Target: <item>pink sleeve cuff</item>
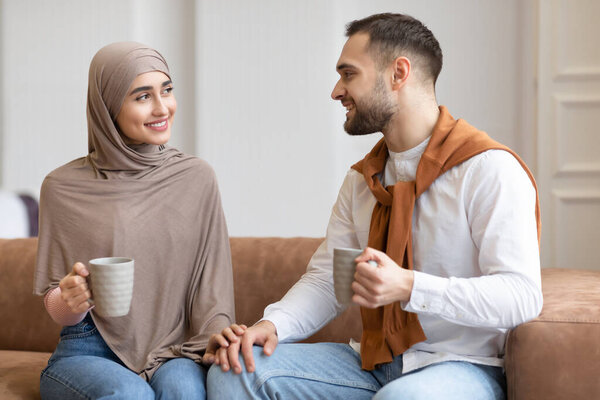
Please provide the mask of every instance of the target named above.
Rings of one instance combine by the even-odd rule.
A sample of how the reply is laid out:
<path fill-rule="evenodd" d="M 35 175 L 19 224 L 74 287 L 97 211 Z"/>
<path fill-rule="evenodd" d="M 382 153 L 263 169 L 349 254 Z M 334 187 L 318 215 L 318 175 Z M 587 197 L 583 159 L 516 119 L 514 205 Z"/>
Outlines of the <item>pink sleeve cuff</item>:
<path fill-rule="evenodd" d="M 74 325 L 82 321 L 86 315 L 88 311 L 78 314 L 71 312 L 71 311 L 66 303 L 62 300 L 60 287 L 57 287 L 47 292 L 44 298 L 44 304 L 47 311 L 53 320 L 60 325 L 65 326 L 69 326 Z"/>

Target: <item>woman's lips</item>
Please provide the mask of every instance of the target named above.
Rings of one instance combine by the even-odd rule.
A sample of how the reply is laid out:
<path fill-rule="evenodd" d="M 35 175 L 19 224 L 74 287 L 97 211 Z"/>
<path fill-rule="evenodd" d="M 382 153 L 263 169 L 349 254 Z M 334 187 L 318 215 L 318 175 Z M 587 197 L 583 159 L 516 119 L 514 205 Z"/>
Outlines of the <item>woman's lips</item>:
<path fill-rule="evenodd" d="M 147 127 L 153 130 L 158 131 L 163 131 L 167 129 L 168 127 L 168 117 L 164 119 L 160 120 L 149 123 L 143 124 Z"/>

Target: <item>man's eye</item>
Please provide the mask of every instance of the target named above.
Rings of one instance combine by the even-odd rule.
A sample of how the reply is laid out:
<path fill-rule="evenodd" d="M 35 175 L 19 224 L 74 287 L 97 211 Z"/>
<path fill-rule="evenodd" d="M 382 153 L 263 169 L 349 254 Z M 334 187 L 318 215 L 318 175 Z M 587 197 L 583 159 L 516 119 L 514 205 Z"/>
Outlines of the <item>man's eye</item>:
<path fill-rule="evenodd" d="M 354 74 L 351 72 L 344 72 L 344 76 L 345 78 L 349 78 L 353 76 Z"/>

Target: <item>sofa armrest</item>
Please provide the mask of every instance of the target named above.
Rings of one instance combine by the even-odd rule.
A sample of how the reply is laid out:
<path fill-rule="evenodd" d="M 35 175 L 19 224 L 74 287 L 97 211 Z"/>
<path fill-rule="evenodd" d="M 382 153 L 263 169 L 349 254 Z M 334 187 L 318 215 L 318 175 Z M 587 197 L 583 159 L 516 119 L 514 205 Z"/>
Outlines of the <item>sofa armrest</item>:
<path fill-rule="evenodd" d="M 510 332 L 507 340 L 505 362 L 509 400 L 600 399 L 600 380 L 597 375 L 600 370 L 600 271 L 565 269 L 543 269 L 542 274 L 542 284 L 544 299 L 544 305 L 541 315 L 534 320 L 519 326 Z"/>
<path fill-rule="evenodd" d="M 2 328 L 0 332 L 0 350 L 19 350 L 52 352 L 58 342 L 61 327 L 51 320 L 43 305 L 43 298 L 33 295 L 33 277 L 37 247 L 37 238 L 29 238 L 25 239 L 0 239 L 0 312 Z"/>

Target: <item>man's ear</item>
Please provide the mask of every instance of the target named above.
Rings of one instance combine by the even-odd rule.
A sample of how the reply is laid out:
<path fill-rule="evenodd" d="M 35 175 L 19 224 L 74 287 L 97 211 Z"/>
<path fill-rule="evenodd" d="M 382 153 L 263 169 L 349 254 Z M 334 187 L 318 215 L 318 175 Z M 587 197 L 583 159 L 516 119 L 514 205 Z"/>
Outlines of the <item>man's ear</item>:
<path fill-rule="evenodd" d="M 393 61 L 392 68 L 392 82 L 391 86 L 392 90 L 397 90 L 404 86 L 406 82 L 412 71 L 412 67 L 411 63 L 409 59 L 405 57 L 398 57 Z"/>

